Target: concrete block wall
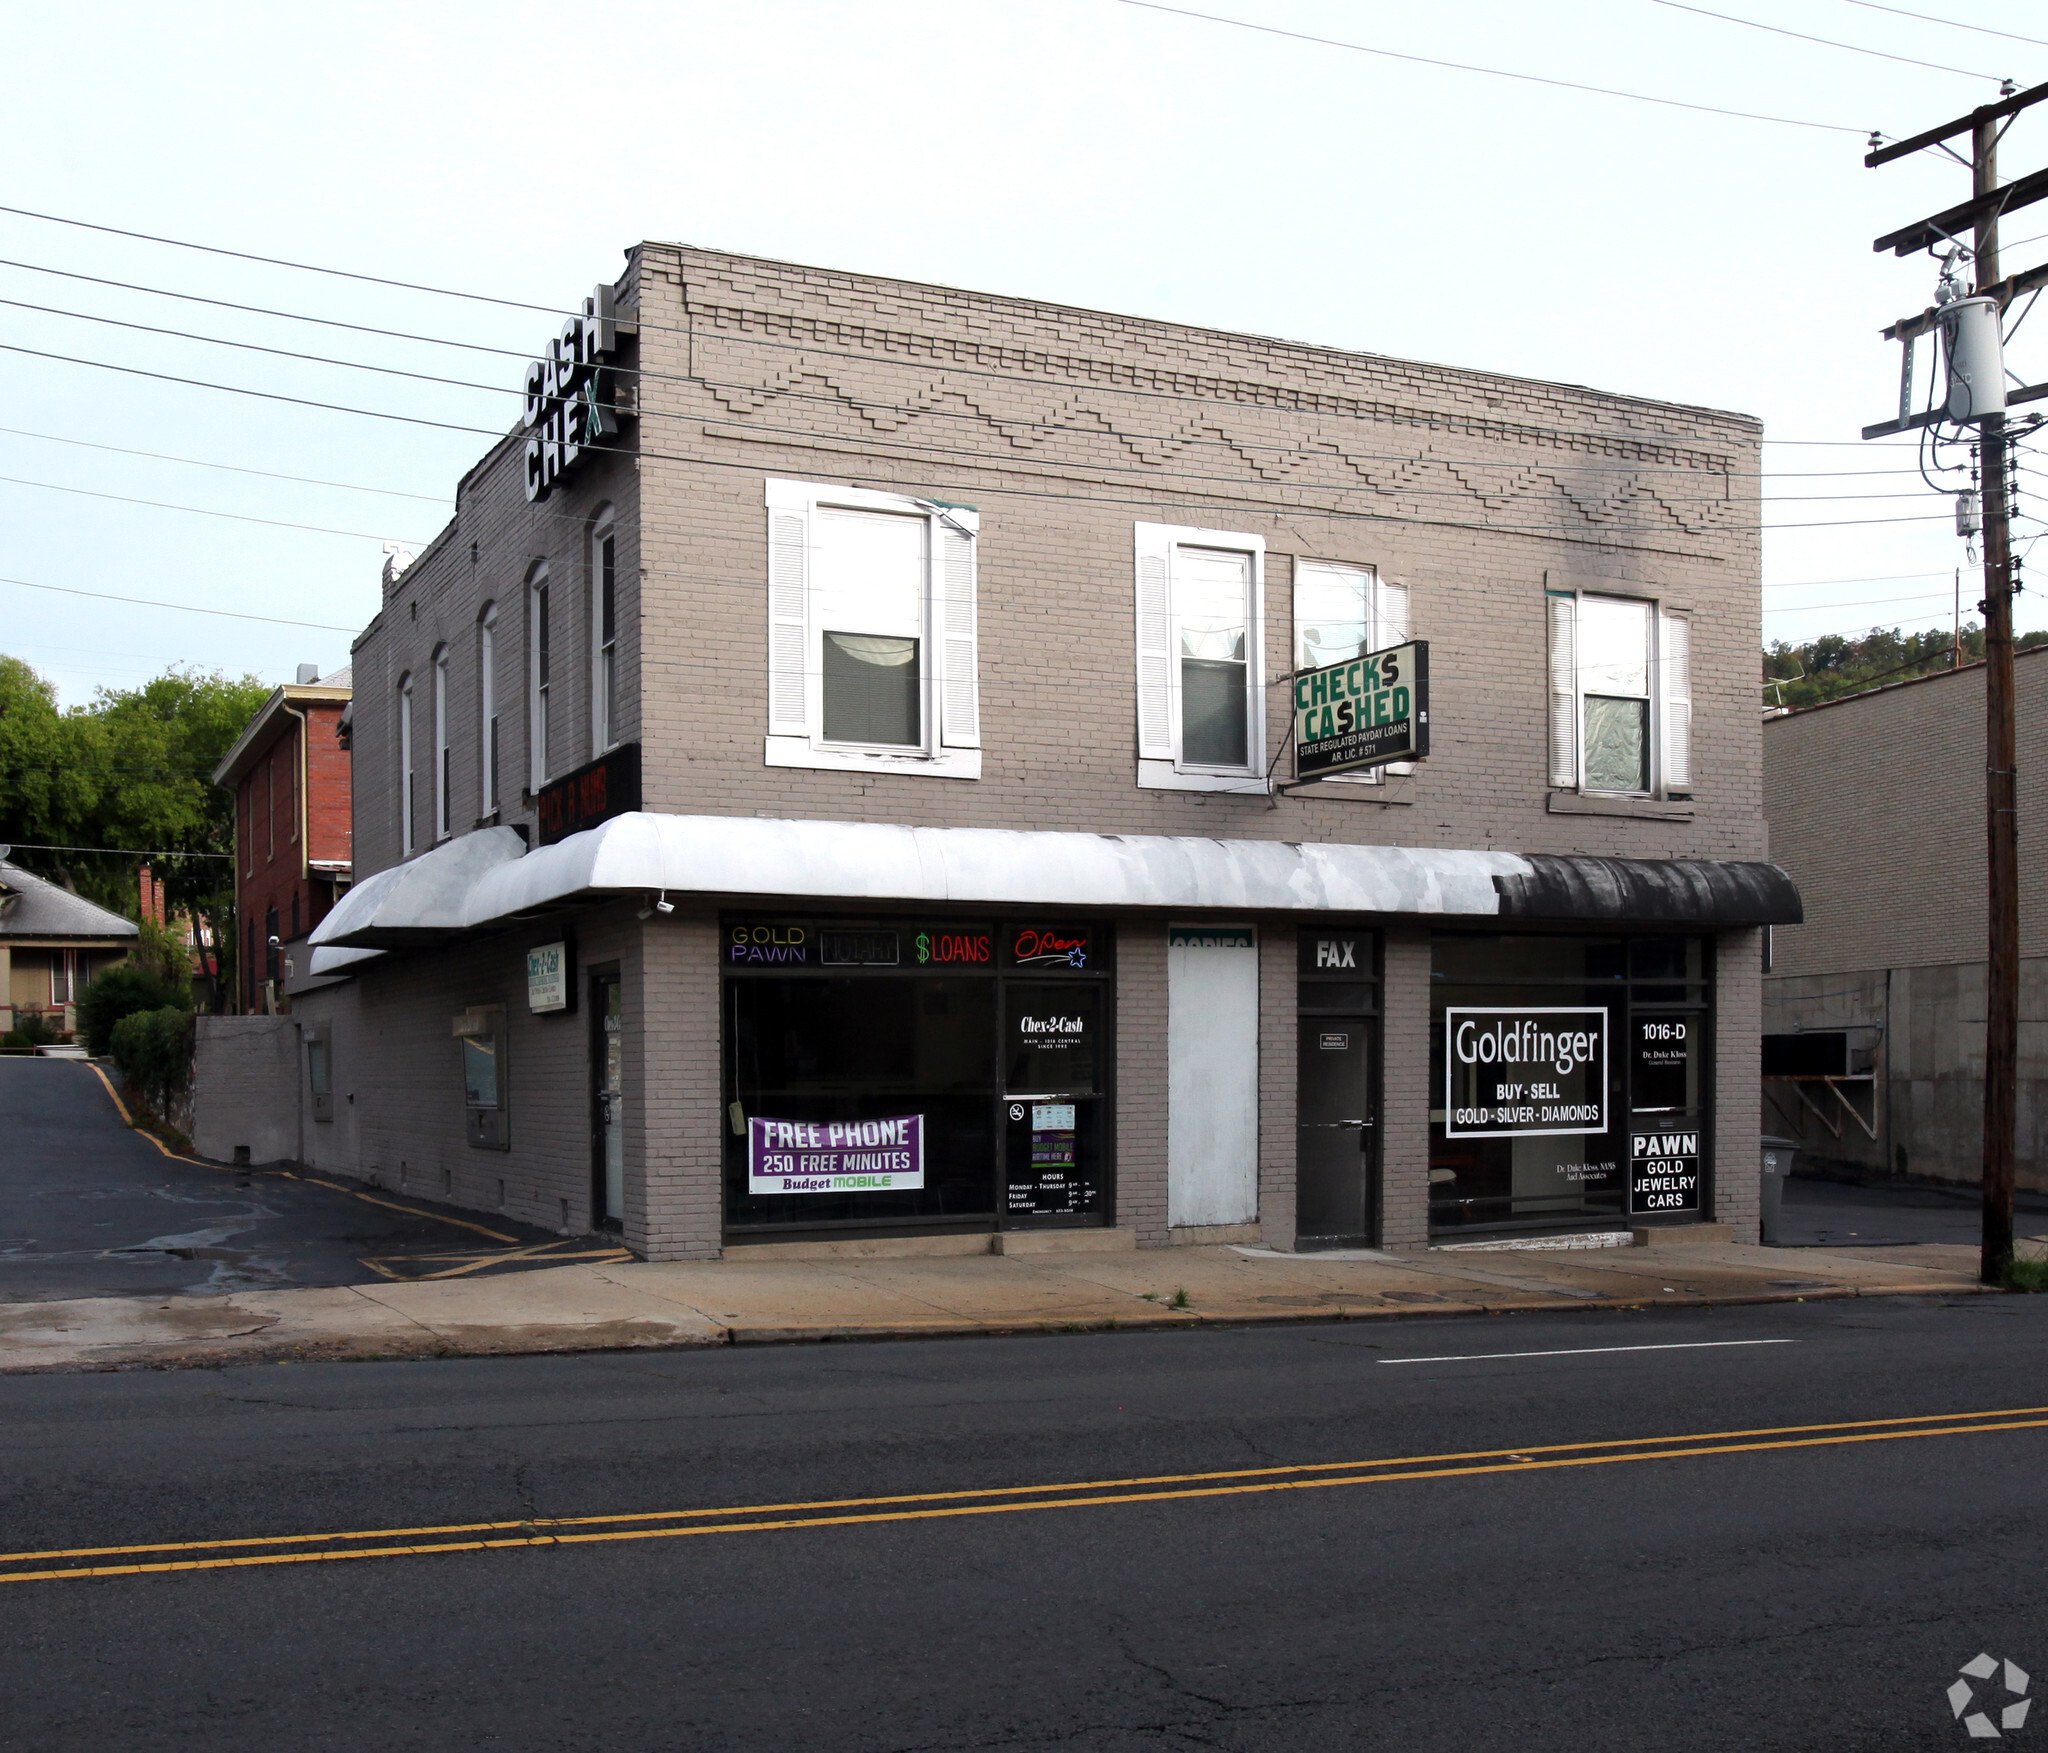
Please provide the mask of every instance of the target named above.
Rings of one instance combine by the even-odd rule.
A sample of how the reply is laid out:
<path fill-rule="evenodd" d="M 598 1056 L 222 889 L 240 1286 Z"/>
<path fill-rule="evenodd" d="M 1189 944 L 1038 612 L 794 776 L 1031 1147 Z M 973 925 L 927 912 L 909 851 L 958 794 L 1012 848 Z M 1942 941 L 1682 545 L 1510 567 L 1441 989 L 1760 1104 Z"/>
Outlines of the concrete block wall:
<path fill-rule="evenodd" d="M 305 1125 L 324 1166 L 377 1186 L 507 1215 L 547 1229 L 580 1234 L 592 1226 L 593 1137 L 588 974 L 599 964 L 618 963 L 629 1008 L 643 986 L 641 933 L 633 902 L 620 902 L 468 942 L 408 951 L 363 964 L 353 981 L 302 997 L 290 1023 L 333 1024 L 330 1075 L 337 1113 L 350 1111 L 352 1131 Z M 467 1141 L 461 1048 L 452 1026 L 461 1011 L 502 1004 L 507 1025 L 507 1150 L 479 1148 Z M 559 939 L 567 925 L 576 942 L 578 993 L 574 1012 L 536 1015 L 527 1008 L 526 949 Z M 645 1104 L 644 1066 L 628 1061 L 628 1121 Z"/>
<path fill-rule="evenodd" d="M 1754 1242 L 1758 1236 L 1763 1119 L 1760 1048 L 1763 1009 L 1762 930 L 1722 931 L 1715 944 L 1713 1218 L 1731 1224 L 1734 1240 Z"/>
<path fill-rule="evenodd" d="M 256 1165 L 300 1159 L 300 1032 L 295 1019 L 269 1016 L 200 1016 L 196 1018 L 192 1110 L 194 1147 L 200 1155 L 219 1162 L 247 1161 Z"/>
<path fill-rule="evenodd" d="M 1293 1251 L 1296 1236 L 1297 1068 L 1298 1037 L 1297 920 L 1274 918 L 1263 921 L 1258 929 L 1259 979 L 1259 1224 L 1262 1243 L 1284 1251 Z"/>
<path fill-rule="evenodd" d="M 1428 1246 L 1429 1112 L 1434 1104 L 1430 1081 L 1430 935 L 1425 928 L 1395 923 L 1385 930 L 1383 953 L 1383 1082 L 1380 1119 L 1382 1245 L 1396 1251 Z"/>
<path fill-rule="evenodd" d="M 1760 633 L 1753 481 L 1759 432 L 1739 416 L 670 246 L 643 246 L 645 401 L 645 741 L 650 805 L 662 810 L 1675 856 L 1760 856 L 1755 657 Z M 1261 535 L 1268 544 L 1264 659 L 1269 677 L 1292 668 L 1291 565 L 1304 556 L 1367 563 L 1408 584 L 1414 632 L 1433 641 L 1435 755 L 1412 781 L 1269 796 L 1139 790 L 1134 749 L 1132 527 L 1145 520 Z M 765 767 L 765 481 L 771 477 L 856 484 L 979 505 L 983 771 L 978 781 Z M 1692 613 L 1697 777 L 1694 802 L 1620 815 L 1555 814 L 1546 769 L 1546 588 L 1580 587 L 1653 597 Z M 1269 711 L 1267 756 L 1282 755 L 1287 713 Z"/>
<path fill-rule="evenodd" d="M 1982 962 L 1987 940 L 1984 804 L 1985 670 L 1974 665 L 1768 720 L 1764 725 L 1765 803 L 1772 857 L 1791 873 L 1805 898 L 1806 923 L 1773 930 L 1772 972 L 1781 976 Z M 2020 945 L 2023 956 L 2048 956 L 2048 646 L 2015 656 L 2019 802 Z"/>
<path fill-rule="evenodd" d="M 717 1258 L 722 1247 L 724 1112 L 721 1053 L 721 968 L 716 910 L 708 905 L 681 903 L 675 914 L 650 920 L 642 938 L 643 977 L 624 992 L 637 1093 L 628 1097 L 630 1116 L 626 1240 L 637 1252 L 656 1260 Z"/>
<path fill-rule="evenodd" d="M 1163 919 L 1126 918 L 1116 923 L 1116 1076 L 1114 1097 L 1117 1150 L 1116 1223 L 1135 1232 L 1140 1246 L 1165 1245 L 1170 1239 L 1167 1190 L 1167 930 Z"/>
<path fill-rule="evenodd" d="M 1852 1049 L 1852 1069 L 1866 1057 L 1877 1079 L 1869 1094 L 1851 1086 L 1859 1112 L 1874 1122 L 1875 1139 L 1847 1118 L 1824 1090 L 1808 1092 L 1840 1129 L 1832 1132 L 1783 1081 L 1765 1084 L 1765 1126 L 1798 1141 L 1804 1166 L 1879 1176 L 1903 1175 L 1969 1186 L 1981 1180 L 1985 1017 L 1983 960 L 1957 963 L 1766 976 L 1764 1009 L 1767 1031 L 1845 1030 Z M 2048 1193 L 2048 957 L 2026 957 L 2021 960 L 2016 1183 L 2023 1190 Z"/>

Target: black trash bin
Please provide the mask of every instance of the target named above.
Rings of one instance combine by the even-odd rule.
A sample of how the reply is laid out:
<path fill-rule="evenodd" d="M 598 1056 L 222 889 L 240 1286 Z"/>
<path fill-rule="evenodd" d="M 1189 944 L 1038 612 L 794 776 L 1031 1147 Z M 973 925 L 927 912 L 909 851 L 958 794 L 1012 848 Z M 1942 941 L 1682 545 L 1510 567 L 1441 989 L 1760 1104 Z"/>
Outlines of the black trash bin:
<path fill-rule="evenodd" d="M 1761 1171 L 1759 1193 L 1760 1237 L 1765 1245 L 1780 1245 L 1784 1239 L 1783 1200 L 1785 1185 L 1791 1174 L 1798 1141 L 1779 1136 L 1765 1135 L 1762 1139 Z"/>

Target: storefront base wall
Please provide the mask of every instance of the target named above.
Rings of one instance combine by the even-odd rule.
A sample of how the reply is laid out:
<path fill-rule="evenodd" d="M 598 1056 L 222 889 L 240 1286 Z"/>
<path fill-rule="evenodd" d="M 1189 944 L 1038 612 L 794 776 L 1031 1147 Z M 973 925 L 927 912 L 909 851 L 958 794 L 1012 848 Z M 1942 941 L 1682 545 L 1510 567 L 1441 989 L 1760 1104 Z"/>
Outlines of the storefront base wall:
<path fill-rule="evenodd" d="M 1165 1246 L 1173 1240 L 1168 1219 L 1168 1100 L 1167 933 L 1164 921 L 1126 919 L 1116 922 L 1115 1081 L 1116 1194 L 1113 1215 L 1117 1226 L 1133 1231 L 1139 1246 Z"/>
<path fill-rule="evenodd" d="M 1297 1051 L 1299 988 L 1295 947 L 1300 920 L 1280 917 L 1261 920 L 1258 932 L 1260 967 L 1260 1058 L 1259 1209 L 1256 1240 L 1282 1251 L 1292 1251 L 1296 1245 L 1297 1115 L 1298 1074 Z"/>
<path fill-rule="evenodd" d="M 723 1212 L 722 980 L 717 910 L 701 904 L 677 903 L 677 912 L 650 920 L 644 934 L 644 979 L 628 981 L 623 1000 L 629 1037 L 626 1242 L 637 1252 L 654 1261 L 717 1259 L 721 1255 Z"/>
<path fill-rule="evenodd" d="M 1755 1243 L 1759 1235 L 1759 1186 L 1761 1174 L 1762 1101 L 1760 1084 L 1763 980 L 1761 930 L 1747 929 L 1721 932 L 1715 945 L 1715 1067 L 1713 1209 L 1701 1215 L 1731 1225 L 1732 1240 Z"/>
<path fill-rule="evenodd" d="M 587 973 L 594 964 L 619 963 L 629 1003 L 641 987 L 641 932 L 631 904 L 618 902 L 462 945 L 401 950 L 366 965 L 349 985 L 307 995 L 293 1019 L 301 1023 L 331 1020 L 331 1082 L 337 1119 L 329 1124 L 305 1119 L 300 1132 L 309 1163 L 387 1189 L 508 1216 L 547 1229 L 579 1234 L 591 1228 L 593 1150 Z M 503 1005 L 507 1032 L 506 1106 L 507 1150 L 478 1148 L 467 1142 L 461 1050 L 451 1025 L 460 1011 L 484 1005 Z M 565 1014 L 534 1015 L 527 1005 L 525 951 L 567 934 L 576 940 L 576 1008 Z M 630 1063 L 626 1097 L 630 1113 L 641 1105 Z"/>
<path fill-rule="evenodd" d="M 1431 941 L 1428 928 L 1393 923 L 1386 929 L 1383 941 L 1382 1088 L 1379 1115 L 1381 1162 L 1381 1244 L 1389 1250 L 1418 1250 L 1429 1246 L 1429 1170 Z"/>

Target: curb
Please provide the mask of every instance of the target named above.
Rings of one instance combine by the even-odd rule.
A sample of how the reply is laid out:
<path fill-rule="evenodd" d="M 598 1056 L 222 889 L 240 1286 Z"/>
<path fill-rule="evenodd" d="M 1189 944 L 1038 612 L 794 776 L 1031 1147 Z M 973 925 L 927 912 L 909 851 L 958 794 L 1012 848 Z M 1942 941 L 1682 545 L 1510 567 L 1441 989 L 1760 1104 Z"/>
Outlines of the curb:
<path fill-rule="evenodd" d="M 1257 1311 L 1210 1315 L 1196 1309 L 1084 1320 L 959 1321 L 914 1325 L 765 1327 L 729 1324 L 698 1335 L 676 1333 L 623 1344 L 615 1338 L 584 1344 L 568 1331 L 558 1341 L 493 1344 L 487 1336 L 445 1337 L 429 1334 L 403 1340 L 310 1339 L 189 1345 L 173 1349 L 121 1348 L 127 1355 L 44 1363 L 0 1361 L 0 1376 L 212 1368 L 280 1362 L 356 1362 L 693 1350 L 746 1346 L 784 1346 L 1204 1330 L 1293 1325 L 1325 1325 L 1477 1314 L 1500 1315 L 1617 1312 L 1750 1306 L 1904 1296 L 1931 1297 L 2006 1294 L 1973 1282 L 1953 1285 L 1863 1285 L 1692 1298 L 1585 1301 L 1560 1299 L 1502 1304 L 1454 1299 L 1399 1306 Z"/>

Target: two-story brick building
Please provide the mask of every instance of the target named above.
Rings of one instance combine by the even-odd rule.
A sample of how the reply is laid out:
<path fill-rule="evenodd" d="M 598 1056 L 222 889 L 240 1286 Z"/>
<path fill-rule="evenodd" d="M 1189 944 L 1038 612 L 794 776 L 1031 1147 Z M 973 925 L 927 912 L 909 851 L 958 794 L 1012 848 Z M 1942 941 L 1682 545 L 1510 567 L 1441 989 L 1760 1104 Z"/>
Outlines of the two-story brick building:
<path fill-rule="evenodd" d="M 460 482 L 455 520 L 400 578 L 353 653 L 357 885 L 314 934 L 316 970 L 353 977 L 302 1000 L 311 1158 L 326 1167 L 567 1229 L 613 1225 L 650 1258 L 702 1257 L 764 1242 L 1010 1250 L 1080 1229 L 1103 1241 L 1390 1245 L 1717 1219 L 1755 1233 L 1760 927 L 1797 917 L 1797 894 L 1763 858 L 1757 712 L 1759 427 L 1740 415 L 650 242 L 529 373 L 527 419 Z M 1296 784 L 1296 737 L 1320 734 L 1295 674 L 1419 640 L 1428 646 L 1428 758 Z"/>
<path fill-rule="evenodd" d="M 279 687 L 259 709 L 213 773 L 213 783 L 235 791 L 237 963 L 236 1006 L 246 1013 L 271 1012 L 308 977 L 310 957 L 305 940 L 350 881 L 352 870 L 352 808 L 349 749 L 343 726 L 352 691 L 347 668 L 322 680 L 314 666 L 304 665 L 294 683 Z"/>

